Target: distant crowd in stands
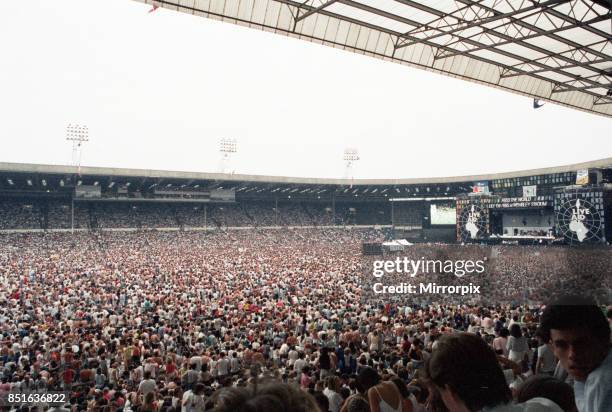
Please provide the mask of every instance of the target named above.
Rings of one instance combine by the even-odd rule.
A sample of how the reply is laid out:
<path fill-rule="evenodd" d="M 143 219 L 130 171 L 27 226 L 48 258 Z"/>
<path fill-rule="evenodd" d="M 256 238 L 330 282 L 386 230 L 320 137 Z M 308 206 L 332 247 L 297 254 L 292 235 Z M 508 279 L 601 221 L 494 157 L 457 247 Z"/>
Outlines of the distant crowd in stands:
<path fill-rule="evenodd" d="M 362 225 L 383 225 L 391 223 L 387 205 L 364 205 L 356 208 L 338 204 L 334 214 L 330 205 L 326 204 L 278 202 L 254 202 L 215 204 L 192 203 L 188 204 L 165 203 L 74 202 L 74 228 L 79 229 L 97 229 L 130 228 L 144 229 L 167 228 L 238 227 L 297 226 Z M 72 227 L 73 215 L 71 202 L 34 200 L 30 201 L 16 200 L 0 200 L 0 230 L 25 229 L 68 229 Z"/>

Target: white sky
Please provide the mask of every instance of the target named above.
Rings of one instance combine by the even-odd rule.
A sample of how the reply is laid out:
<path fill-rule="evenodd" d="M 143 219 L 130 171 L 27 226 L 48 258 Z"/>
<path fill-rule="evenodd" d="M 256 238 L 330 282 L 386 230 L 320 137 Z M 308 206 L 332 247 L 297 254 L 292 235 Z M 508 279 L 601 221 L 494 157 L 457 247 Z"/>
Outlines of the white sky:
<path fill-rule="evenodd" d="M 507 171 L 567 164 L 612 156 L 612 120 L 550 104 L 534 111 L 531 99 L 491 88 L 286 37 L 162 9 L 149 14 L 150 6 L 128 0 L 0 0 L 0 161 L 63 164 L 71 162 L 71 147 L 64 137 L 67 123 L 87 124 L 91 139 L 83 150 L 82 165 L 215 172 L 219 166 L 219 138 L 228 137 L 238 139 L 238 152 L 231 161 L 236 173 L 323 177 L 343 177 L 342 151 L 347 147 L 358 147 L 361 159 L 354 170 L 355 178 L 391 178 L 458 175 Z"/>

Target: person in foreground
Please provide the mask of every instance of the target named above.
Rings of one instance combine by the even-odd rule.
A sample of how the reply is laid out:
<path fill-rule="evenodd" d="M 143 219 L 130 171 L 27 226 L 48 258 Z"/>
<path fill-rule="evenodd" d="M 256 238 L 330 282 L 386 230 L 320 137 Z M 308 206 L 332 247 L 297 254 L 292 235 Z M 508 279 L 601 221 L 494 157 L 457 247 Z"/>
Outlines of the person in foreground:
<path fill-rule="evenodd" d="M 612 357 L 610 349 L 610 326 L 603 312 L 594 301 L 588 298 L 575 296 L 565 296 L 546 307 L 541 319 L 541 328 L 552 345 L 554 353 L 563 367 L 574 380 L 573 388 L 577 407 L 579 412 L 595 412 L 612 411 Z"/>
<path fill-rule="evenodd" d="M 215 412 L 279 412 L 283 411 L 300 412 L 321 412 L 314 398 L 309 394 L 301 389 L 297 386 L 278 382 L 271 381 L 248 388 L 240 387 L 225 388 L 217 393 L 214 398 Z"/>
<path fill-rule="evenodd" d="M 512 395 L 493 349 L 488 346 L 485 341 L 476 335 L 468 333 L 459 333 L 450 335 L 446 335 L 439 339 L 438 344 L 431 357 L 426 363 L 423 373 L 426 380 L 430 382 L 438 392 L 447 409 L 451 412 L 516 412 L 520 411 L 533 412 L 562 412 L 561 408 L 551 400 L 543 398 L 533 398 L 522 404 L 512 404 Z"/>

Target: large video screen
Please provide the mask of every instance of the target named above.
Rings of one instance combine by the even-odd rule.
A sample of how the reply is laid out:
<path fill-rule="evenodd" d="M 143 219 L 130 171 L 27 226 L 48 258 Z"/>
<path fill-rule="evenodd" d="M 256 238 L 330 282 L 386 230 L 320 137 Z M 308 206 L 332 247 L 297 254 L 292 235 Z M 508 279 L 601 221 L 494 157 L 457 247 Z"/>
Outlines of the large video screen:
<path fill-rule="evenodd" d="M 455 205 L 451 203 L 452 204 L 431 204 L 430 209 L 431 225 L 456 225 L 456 209 Z"/>

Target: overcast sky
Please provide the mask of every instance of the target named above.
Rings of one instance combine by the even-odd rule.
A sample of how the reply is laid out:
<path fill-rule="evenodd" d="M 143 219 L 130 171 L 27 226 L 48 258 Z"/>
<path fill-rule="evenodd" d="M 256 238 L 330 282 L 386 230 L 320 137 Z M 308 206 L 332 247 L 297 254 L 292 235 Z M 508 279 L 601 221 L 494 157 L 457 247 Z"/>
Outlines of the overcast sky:
<path fill-rule="evenodd" d="M 551 104 L 534 111 L 531 99 L 499 90 L 286 37 L 162 9 L 149 13 L 150 6 L 128 0 L 1 0 L 0 5 L 0 161 L 57 164 L 71 163 L 71 145 L 64 140 L 67 123 L 87 124 L 91 136 L 82 153 L 82 165 L 210 172 L 219 171 L 219 138 L 237 138 L 239 148 L 230 165 L 238 173 L 322 177 L 344 176 L 343 149 L 357 147 L 361 158 L 354 170 L 354 178 L 390 178 L 463 175 L 562 165 L 612 156 L 612 120 Z"/>

